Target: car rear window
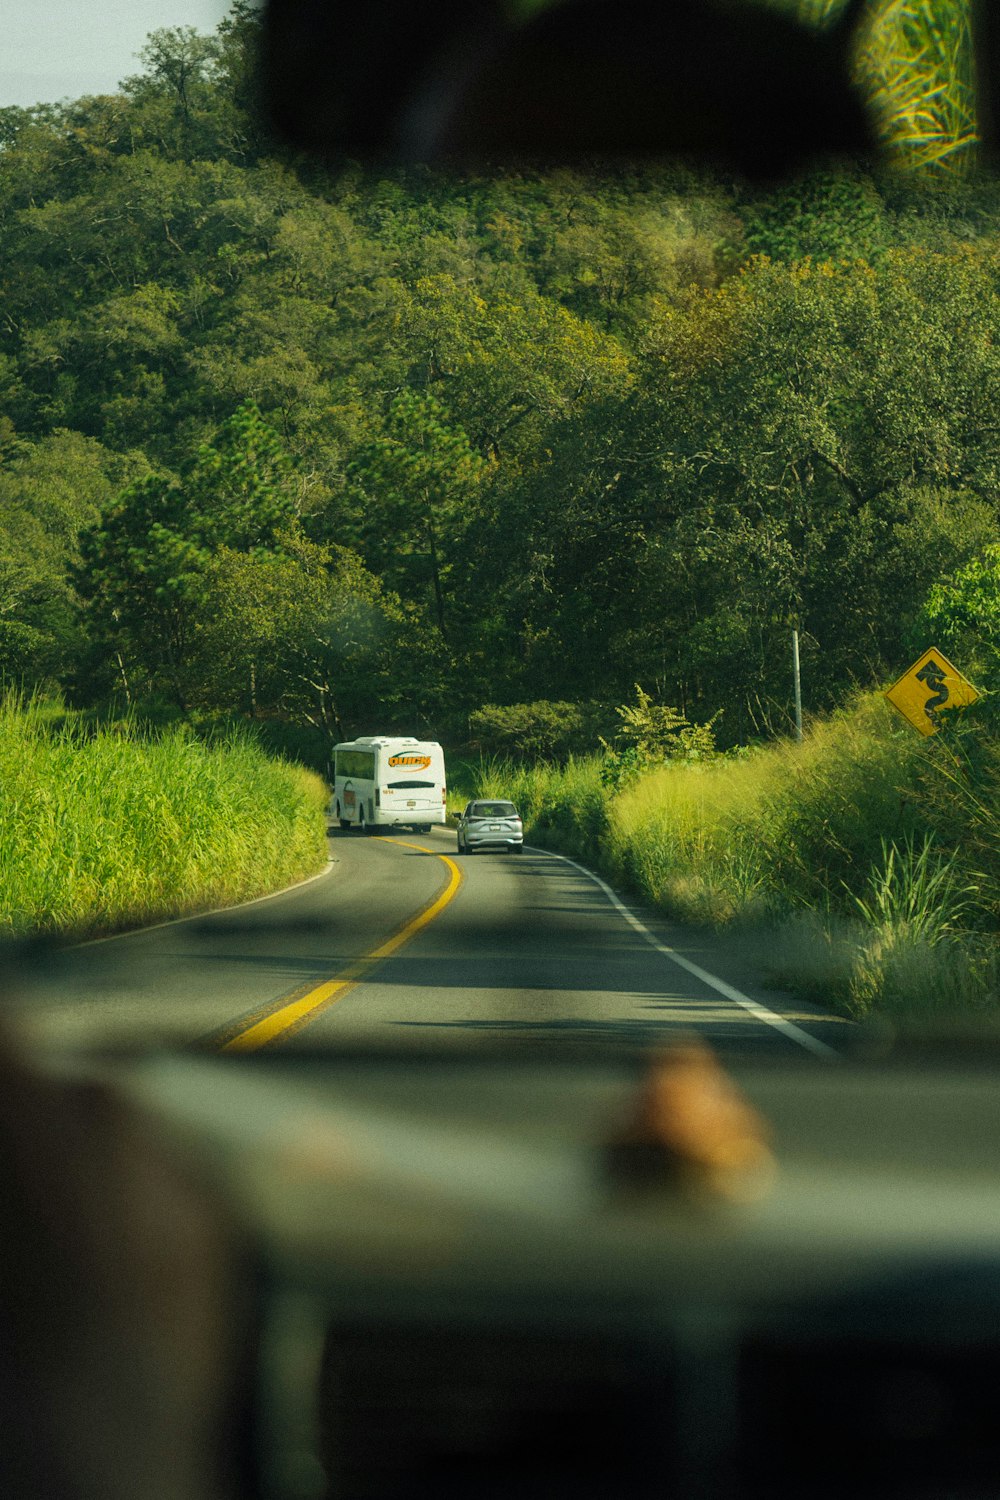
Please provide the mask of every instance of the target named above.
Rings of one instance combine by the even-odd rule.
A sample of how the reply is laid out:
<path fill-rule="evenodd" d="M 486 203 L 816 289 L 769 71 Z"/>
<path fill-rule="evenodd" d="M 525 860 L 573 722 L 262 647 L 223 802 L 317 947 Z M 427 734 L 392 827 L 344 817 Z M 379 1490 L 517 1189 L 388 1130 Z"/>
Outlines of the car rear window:
<path fill-rule="evenodd" d="M 411 780 L 390 781 L 387 788 L 391 790 L 400 789 L 404 790 L 433 788 L 436 784 L 432 781 L 420 780 Z"/>
<path fill-rule="evenodd" d="M 476 818 L 505 818 L 517 816 L 517 810 L 512 802 L 480 802 L 472 805 L 470 816 Z"/>

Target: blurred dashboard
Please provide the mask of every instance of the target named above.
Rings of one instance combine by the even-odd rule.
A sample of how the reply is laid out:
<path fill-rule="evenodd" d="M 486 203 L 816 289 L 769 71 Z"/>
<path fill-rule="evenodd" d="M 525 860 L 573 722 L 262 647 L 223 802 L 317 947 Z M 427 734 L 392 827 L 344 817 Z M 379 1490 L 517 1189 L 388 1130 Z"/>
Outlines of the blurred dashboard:
<path fill-rule="evenodd" d="M 738 1083 L 772 1130 L 776 1174 L 743 1200 L 726 1201 L 669 1183 L 639 1186 L 617 1178 L 605 1147 L 630 1112 L 645 1064 L 635 1052 L 514 1049 L 326 1052 L 305 1047 L 235 1060 L 163 1053 L 114 1063 L 115 1075 L 199 1152 L 260 1249 L 262 1314 L 256 1430 L 260 1493 L 274 1500 L 414 1500 L 418 1497 L 774 1496 L 970 1497 L 1000 1494 L 1000 1438 L 994 1403 L 1000 1380 L 1000 1167 L 996 1066 L 897 1060 L 740 1067 Z"/>

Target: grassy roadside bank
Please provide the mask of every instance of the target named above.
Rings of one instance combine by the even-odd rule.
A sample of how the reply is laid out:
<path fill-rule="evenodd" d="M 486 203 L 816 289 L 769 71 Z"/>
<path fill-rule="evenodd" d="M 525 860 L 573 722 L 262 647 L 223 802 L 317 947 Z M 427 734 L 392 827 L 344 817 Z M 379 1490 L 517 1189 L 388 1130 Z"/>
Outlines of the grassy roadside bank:
<path fill-rule="evenodd" d="M 1000 1019 L 1000 751 L 992 738 L 971 724 L 924 742 L 873 695 L 812 728 L 801 747 L 787 742 L 693 764 L 669 763 L 616 792 L 602 783 L 600 757 L 578 759 L 561 768 L 494 762 L 468 768 L 475 793 L 512 796 L 522 807 L 531 840 L 579 857 L 623 888 L 678 920 L 721 929 L 736 924 L 758 942 L 762 969 L 773 982 L 859 1020 L 874 1014 L 932 1025 L 941 1017 Z"/>
<path fill-rule="evenodd" d="M 17 936 L 39 929 L 87 937 L 258 896 L 321 869 L 325 856 L 325 789 L 319 777 L 299 767 L 272 760 L 253 744 L 238 739 L 209 746 L 179 728 L 149 739 L 123 726 L 96 731 L 53 721 L 43 706 L 0 703 L 0 935 Z"/>

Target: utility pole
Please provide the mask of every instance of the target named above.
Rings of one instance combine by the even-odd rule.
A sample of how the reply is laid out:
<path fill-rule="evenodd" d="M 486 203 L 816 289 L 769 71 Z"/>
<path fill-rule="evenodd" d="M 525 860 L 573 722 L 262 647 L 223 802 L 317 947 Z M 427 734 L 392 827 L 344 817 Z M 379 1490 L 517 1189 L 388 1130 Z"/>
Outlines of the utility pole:
<path fill-rule="evenodd" d="M 116 650 L 116 657 L 119 668 L 128 707 L 131 709 L 132 705 L 132 700 L 129 682 L 126 671 L 121 652 Z"/>
<path fill-rule="evenodd" d="M 803 737 L 801 684 L 799 642 L 799 634 L 797 628 L 792 629 L 792 651 L 793 665 L 796 739 L 801 744 Z"/>

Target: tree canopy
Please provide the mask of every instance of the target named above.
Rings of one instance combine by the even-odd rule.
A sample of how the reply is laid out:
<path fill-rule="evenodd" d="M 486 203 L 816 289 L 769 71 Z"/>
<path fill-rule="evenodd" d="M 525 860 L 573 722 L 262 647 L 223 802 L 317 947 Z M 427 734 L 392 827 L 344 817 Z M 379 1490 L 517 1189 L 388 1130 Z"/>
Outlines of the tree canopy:
<path fill-rule="evenodd" d="M 255 10 L 240 0 L 213 37 L 181 27 L 154 32 L 120 94 L 0 113 L 0 668 L 9 680 L 52 683 L 91 701 L 122 690 L 206 710 L 309 721 L 326 734 L 389 728 L 469 739 L 478 710 L 530 705 L 539 723 L 599 723 L 593 707 L 631 701 L 637 688 L 728 743 L 786 728 L 791 708 L 788 633 L 800 630 L 807 707 L 817 711 L 898 670 L 947 578 L 967 602 L 995 571 L 1000 323 L 1000 192 L 993 179 L 938 172 L 923 183 L 863 168 L 823 168 L 770 193 L 682 165 L 449 176 L 418 170 L 321 169 L 277 149 L 256 117 Z"/>

